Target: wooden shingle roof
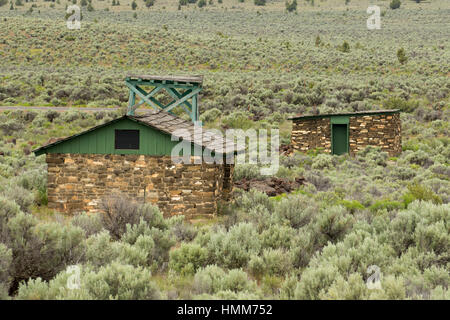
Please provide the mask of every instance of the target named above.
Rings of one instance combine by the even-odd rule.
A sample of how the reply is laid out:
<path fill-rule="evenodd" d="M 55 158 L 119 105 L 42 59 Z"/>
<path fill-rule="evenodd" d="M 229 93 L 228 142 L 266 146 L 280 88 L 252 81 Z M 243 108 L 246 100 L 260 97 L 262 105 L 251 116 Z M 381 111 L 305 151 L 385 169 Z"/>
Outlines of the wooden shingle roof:
<path fill-rule="evenodd" d="M 168 76 L 148 75 L 144 75 L 128 74 L 127 77 L 131 80 L 147 80 L 162 81 L 160 82 L 166 81 L 170 82 L 187 83 L 193 83 L 202 84 L 203 80 L 203 76 L 199 75 L 191 76 Z"/>
<path fill-rule="evenodd" d="M 46 149 L 85 134 L 107 126 L 123 119 L 128 119 L 152 128 L 169 135 L 174 136 L 180 139 L 185 140 L 217 153 L 229 154 L 230 153 L 240 153 L 246 150 L 243 148 L 238 149 L 236 142 L 227 140 L 224 135 L 214 131 L 206 129 L 191 122 L 180 118 L 165 111 L 161 110 L 157 111 L 155 110 L 147 113 L 133 116 L 126 115 L 94 127 L 82 132 L 68 137 L 53 139 L 39 148 L 32 151 L 37 155 L 44 153 Z M 194 138 L 198 139 L 194 133 L 201 132 L 201 141 L 196 141 Z"/>
<path fill-rule="evenodd" d="M 127 117 L 138 122 L 155 128 L 168 134 L 176 136 L 179 138 L 183 138 L 180 134 L 181 130 L 185 130 L 189 132 L 191 138 L 187 140 L 193 143 L 198 144 L 194 140 L 195 134 L 194 136 L 195 130 L 202 130 L 202 138 L 201 145 L 207 149 L 219 151 L 224 150 L 221 152 L 227 154 L 234 151 L 238 153 L 245 151 L 242 148 L 236 151 L 237 147 L 235 142 L 229 141 L 221 134 L 220 135 L 216 132 L 196 125 L 190 121 L 182 119 L 162 110 L 159 111 L 153 111 L 142 115 L 128 116 Z"/>

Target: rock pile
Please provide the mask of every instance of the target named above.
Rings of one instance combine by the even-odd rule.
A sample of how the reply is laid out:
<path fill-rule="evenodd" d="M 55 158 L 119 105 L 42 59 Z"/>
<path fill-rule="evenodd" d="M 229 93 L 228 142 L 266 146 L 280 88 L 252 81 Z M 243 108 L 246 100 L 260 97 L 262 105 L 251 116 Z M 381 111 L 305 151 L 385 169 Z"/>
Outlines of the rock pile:
<path fill-rule="evenodd" d="M 305 180 L 303 177 L 298 177 L 292 181 L 285 178 L 281 178 L 271 177 L 262 180 L 260 179 L 244 179 L 234 182 L 234 186 L 243 190 L 248 191 L 251 189 L 255 189 L 261 192 L 265 193 L 269 196 L 275 196 L 284 193 L 289 193 L 297 189 L 304 184 Z"/>

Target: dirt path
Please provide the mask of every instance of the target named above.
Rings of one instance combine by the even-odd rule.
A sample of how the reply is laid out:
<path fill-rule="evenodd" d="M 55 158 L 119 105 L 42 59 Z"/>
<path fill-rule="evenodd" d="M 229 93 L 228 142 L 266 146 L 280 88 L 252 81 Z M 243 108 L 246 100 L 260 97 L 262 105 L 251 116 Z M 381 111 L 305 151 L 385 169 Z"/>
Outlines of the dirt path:
<path fill-rule="evenodd" d="M 105 108 L 97 107 L 99 108 L 85 107 L 50 107 L 28 106 L 0 106 L 0 112 L 2 111 L 13 110 L 38 110 L 45 111 L 49 110 L 60 111 L 67 111 L 74 110 L 87 112 L 106 111 L 115 111 L 121 109 L 117 107 L 115 108 Z"/>

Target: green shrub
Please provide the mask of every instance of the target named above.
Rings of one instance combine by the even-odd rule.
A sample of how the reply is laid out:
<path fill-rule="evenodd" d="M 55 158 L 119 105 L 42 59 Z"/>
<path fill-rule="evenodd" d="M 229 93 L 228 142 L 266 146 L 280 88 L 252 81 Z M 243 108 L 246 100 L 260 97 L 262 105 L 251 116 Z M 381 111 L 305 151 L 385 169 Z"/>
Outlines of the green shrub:
<path fill-rule="evenodd" d="M 295 268 L 303 268 L 307 266 L 315 252 L 320 246 L 319 242 L 318 235 L 315 231 L 310 231 L 301 229 L 298 235 L 294 238 L 292 247 L 290 253 L 294 269 Z"/>
<path fill-rule="evenodd" d="M 195 274 L 196 271 L 207 263 L 208 255 L 208 251 L 204 248 L 197 244 L 193 243 L 182 243 L 180 247 L 170 252 L 169 268 L 183 275 L 190 274 Z"/>
<path fill-rule="evenodd" d="M 200 120 L 203 122 L 209 123 L 213 122 L 217 120 L 221 117 L 222 113 L 219 109 L 215 108 L 214 108 L 204 111 L 200 117 Z"/>
<path fill-rule="evenodd" d="M 4 244 L 0 243 L 0 300 L 6 300 L 8 297 L 8 293 L 11 281 L 10 270 L 11 265 L 12 261 L 12 251 L 5 246 Z"/>
<path fill-rule="evenodd" d="M 20 186 L 16 185 L 12 185 L 7 188 L 3 193 L 5 197 L 14 201 L 18 204 L 21 210 L 25 212 L 29 212 L 30 208 L 34 201 L 34 194 Z"/>
<path fill-rule="evenodd" d="M 172 216 L 168 221 L 169 226 L 171 232 L 177 240 L 178 241 L 185 241 L 189 242 L 193 240 L 196 236 L 198 232 L 197 228 L 192 224 L 188 222 L 185 221 L 185 217 L 182 215 Z"/>
<path fill-rule="evenodd" d="M 389 3 L 391 4 L 389 5 L 391 9 L 394 9 L 392 10 L 400 8 L 401 3 L 400 0 L 393 0 Z"/>
<path fill-rule="evenodd" d="M 288 2 L 288 1 L 285 2 L 286 10 L 289 12 L 295 12 L 297 9 L 297 2 L 296 0 L 292 0 L 292 2 Z"/>
<path fill-rule="evenodd" d="M 419 102 L 414 100 L 405 100 L 399 97 L 389 97 L 389 98 L 383 101 L 382 103 L 384 108 L 389 109 L 399 109 L 404 112 L 410 113 L 416 110 L 419 106 Z"/>
<path fill-rule="evenodd" d="M 388 200 L 378 200 L 368 208 L 373 212 L 377 212 L 381 210 L 393 211 L 397 210 L 402 209 L 405 207 L 404 203 L 398 201 Z"/>
<path fill-rule="evenodd" d="M 9 231 L 8 224 L 9 220 L 13 218 L 18 215 L 21 211 L 19 206 L 13 201 L 7 198 L 0 194 L 0 242 L 6 243 L 9 239 L 10 240 L 8 235 Z"/>
<path fill-rule="evenodd" d="M 353 217 L 347 213 L 347 211 L 344 207 L 340 206 L 334 206 L 324 210 L 319 216 L 317 220 L 317 230 L 325 237 L 326 241 L 336 242 L 338 240 L 342 239 L 345 234 L 350 230 L 353 224 Z"/>
<path fill-rule="evenodd" d="M 279 249 L 265 249 L 262 254 L 262 258 L 264 263 L 265 271 L 268 275 L 277 276 L 283 276 L 288 273 L 289 273 L 292 268 L 292 264 L 291 257 L 285 250 Z"/>
<path fill-rule="evenodd" d="M 295 274 L 291 274 L 287 276 L 286 277 L 281 286 L 279 295 L 280 299 L 285 300 L 290 300 L 294 299 L 295 295 L 295 291 L 298 283 L 298 278 Z"/>
<path fill-rule="evenodd" d="M 236 165 L 234 171 L 234 178 L 235 180 L 248 179 L 257 179 L 262 177 L 261 172 L 260 174 L 260 169 L 257 165 L 247 164 L 242 164 L 240 165 Z"/>
<path fill-rule="evenodd" d="M 102 229 L 103 227 L 101 217 L 99 213 L 93 213 L 89 214 L 83 213 L 82 213 L 75 215 L 71 220 L 71 224 L 74 226 L 79 227 L 85 231 L 85 233 L 86 237 L 90 237 L 92 235 L 99 233 Z"/>
<path fill-rule="evenodd" d="M 149 237 L 153 240 L 154 244 L 150 251 L 147 252 L 148 261 L 152 263 L 152 269 L 163 269 L 166 267 L 169 260 L 169 249 L 176 243 L 173 236 L 169 229 L 160 229 L 152 226 L 147 222 L 141 219 L 140 223 L 135 225 L 127 225 L 127 231 L 122 235 L 121 241 L 133 245 L 137 244 L 140 237 L 144 236 Z"/>
<path fill-rule="evenodd" d="M 405 193 L 403 197 L 404 204 L 406 207 L 415 200 L 430 201 L 435 204 L 440 204 L 442 203 L 442 199 L 431 190 L 424 186 L 419 184 L 420 183 L 414 182 L 416 183 L 409 184 L 407 188 L 408 188 L 408 192 Z"/>
<path fill-rule="evenodd" d="M 194 277 L 193 291 L 197 294 L 207 293 L 208 294 L 213 294 L 219 292 L 222 288 L 222 281 L 224 277 L 225 279 L 226 273 L 224 270 L 219 267 L 215 265 L 210 265 L 197 271 Z"/>
<path fill-rule="evenodd" d="M 257 6 L 265 6 L 266 2 L 266 0 L 254 0 L 254 4 Z"/>
<path fill-rule="evenodd" d="M 117 251 L 113 245 L 111 237 L 109 233 L 105 230 L 101 232 L 91 235 L 86 241 L 86 259 L 92 266 L 97 267 L 103 266 L 108 264 L 117 259 L 118 255 Z"/>
<path fill-rule="evenodd" d="M 76 299 L 89 300 L 93 299 L 98 300 L 156 300 L 162 298 L 159 290 L 152 280 L 150 272 L 145 269 L 121 264 L 117 262 L 112 263 L 102 267 L 97 271 L 93 270 L 88 267 L 81 266 L 80 289 L 69 289 L 67 285 L 71 273 L 65 271 L 60 273 L 52 280 L 45 284 L 39 277 L 35 280 L 30 280 L 20 286 L 17 299 L 21 300 L 38 299 L 58 299 L 69 300 Z"/>
<path fill-rule="evenodd" d="M 222 266 L 229 268 L 238 268 L 246 266 L 252 254 L 258 254 L 260 251 L 261 245 L 258 234 L 255 230 L 254 226 L 248 223 L 241 223 L 234 226 L 227 232 L 221 230 L 211 235 L 210 241 L 207 246 L 209 254 L 213 261 Z"/>
<path fill-rule="evenodd" d="M 342 277 L 340 277 L 334 281 L 327 291 L 320 294 L 320 299 L 339 300 L 362 300 L 367 299 L 367 293 L 368 291 L 367 286 L 360 274 L 354 273 L 349 276 L 347 280 Z"/>
<path fill-rule="evenodd" d="M 41 277 L 45 280 L 49 280 L 55 275 L 69 265 L 73 264 L 82 260 L 85 248 L 84 237 L 84 232 L 79 228 L 71 226 L 62 226 L 57 223 L 50 223 L 38 224 L 37 220 L 33 216 L 19 212 L 19 213 L 8 221 L 7 226 L 7 241 L 8 247 L 13 251 L 13 259 L 11 267 L 11 274 L 13 278 L 12 287 L 13 291 L 18 287 L 19 282 L 31 278 Z"/>
<path fill-rule="evenodd" d="M 300 228 L 310 223 L 314 215 L 318 213 L 318 208 L 316 202 L 310 197 L 299 194 L 300 195 L 291 195 L 286 198 L 281 200 L 275 208 L 274 213 L 278 220 L 281 224 L 287 223 L 293 228 Z"/>
<path fill-rule="evenodd" d="M 286 249 L 290 248 L 292 242 L 296 234 L 296 230 L 291 227 L 287 226 L 277 225 L 272 225 L 260 234 L 261 243 L 263 248 L 274 248 L 272 249 L 282 248 Z"/>
<path fill-rule="evenodd" d="M 141 220 L 149 224 L 149 227 L 159 228 L 164 230 L 168 228 L 167 224 L 159 210 L 156 206 L 149 204 L 139 205 L 135 202 L 125 196 L 119 194 L 110 197 L 102 199 L 101 206 L 104 213 L 101 215 L 103 227 L 110 232 L 114 239 L 120 239 L 125 232 L 127 231 L 128 225 L 133 226 L 139 224 Z"/>
<path fill-rule="evenodd" d="M 248 276 L 243 270 L 237 269 L 231 269 L 228 273 L 221 281 L 221 290 L 229 290 L 235 292 L 253 292 L 256 288 L 256 283 L 248 278 Z"/>
<path fill-rule="evenodd" d="M 403 48 L 399 48 L 401 49 L 398 49 L 397 54 L 398 61 L 402 64 L 406 63 L 408 61 L 408 57 L 407 57 L 404 49 Z M 396 1 L 401 2 L 398 0 L 393 0 L 393 2 Z"/>
<path fill-rule="evenodd" d="M 333 168 L 334 166 L 333 159 L 334 159 L 332 155 L 324 154 L 318 154 L 313 160 L 312 166 L 310 166 L 314 169 L 318 169 Z"/>
<path fill-rule="evenodd" d="M 317 268 L 309 268 L 305 270 L 302 274 L 300 281 L 297 286 L 294 293 L 294 298 L 298 300 L 315 300 L 319 299 L 321 294 L 324 294 L 338 277 L 339 275 L 337 268 L 331 265 L 327 266 L 321 266 Z"/>
<path fill-rule="evenodd" d="M 248 269 L 253 276 L 257 279 L 260 280 L 266 271 L 266 266 L 265 266 L 263 258 L 258 255 L 252 255 L 249 261 L 248 265 Z"/>
<path fill-rule="evenodd" d="M 346 53 L 350 52 L 350 46 L 348 42 L 346 41 L 345 40 L 342 44 L 342 45 L 339 46 L 338 49 L 343 52 Z"/>
<path fill-rule="evenodd" d="M 355 200 L 347 200 L 343 199 L 345 200 L 340 200 L 338 203 L 339 205 L 343 205 L 351 214 L 354 214 L 356 211 L 365 209 L 365 208 L 359 201 Z"/>
<path fill-rule="evenodd" d="M 222 123 L 229 128 L 240 129 L 246 130 L 252 128 L 253 128 L 253 121 L 250 119 L 251 115 L 246 112 L 240 111 L 235 111 L 222 119 Z M 264 1 L 266 0 L 261 0 Z"/>

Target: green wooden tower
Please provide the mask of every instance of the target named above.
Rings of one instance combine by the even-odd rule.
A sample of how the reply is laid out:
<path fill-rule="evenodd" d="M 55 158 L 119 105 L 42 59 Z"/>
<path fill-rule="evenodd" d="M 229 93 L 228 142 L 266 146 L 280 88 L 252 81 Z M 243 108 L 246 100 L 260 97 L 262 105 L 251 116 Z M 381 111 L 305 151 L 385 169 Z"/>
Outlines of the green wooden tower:
<path fill-rule="evenodd" d="M 156 110 L 163 110 L 169 112 L 177 106 L 181 106 L 186 113 L 190 116 L 191 120 L 195 123 L 199 121 L 198 94 L 202 89 L 203 76 L 166 76 L 144 75 L 134 75 L 130 74 L 125 78 L 125 83 L 129 89 L 129 98 L 127 115 L 132 116 L 137 108 L 145 103 L 149 105 Z M 156 99 L 154 95 L 163 89 L 174 99 L 165 105 Z M 154 87 L 149 91 L 145 90 L 143 87 Z M 136 96 L 140 97 L 140 101 L 136 103 Z"/>

